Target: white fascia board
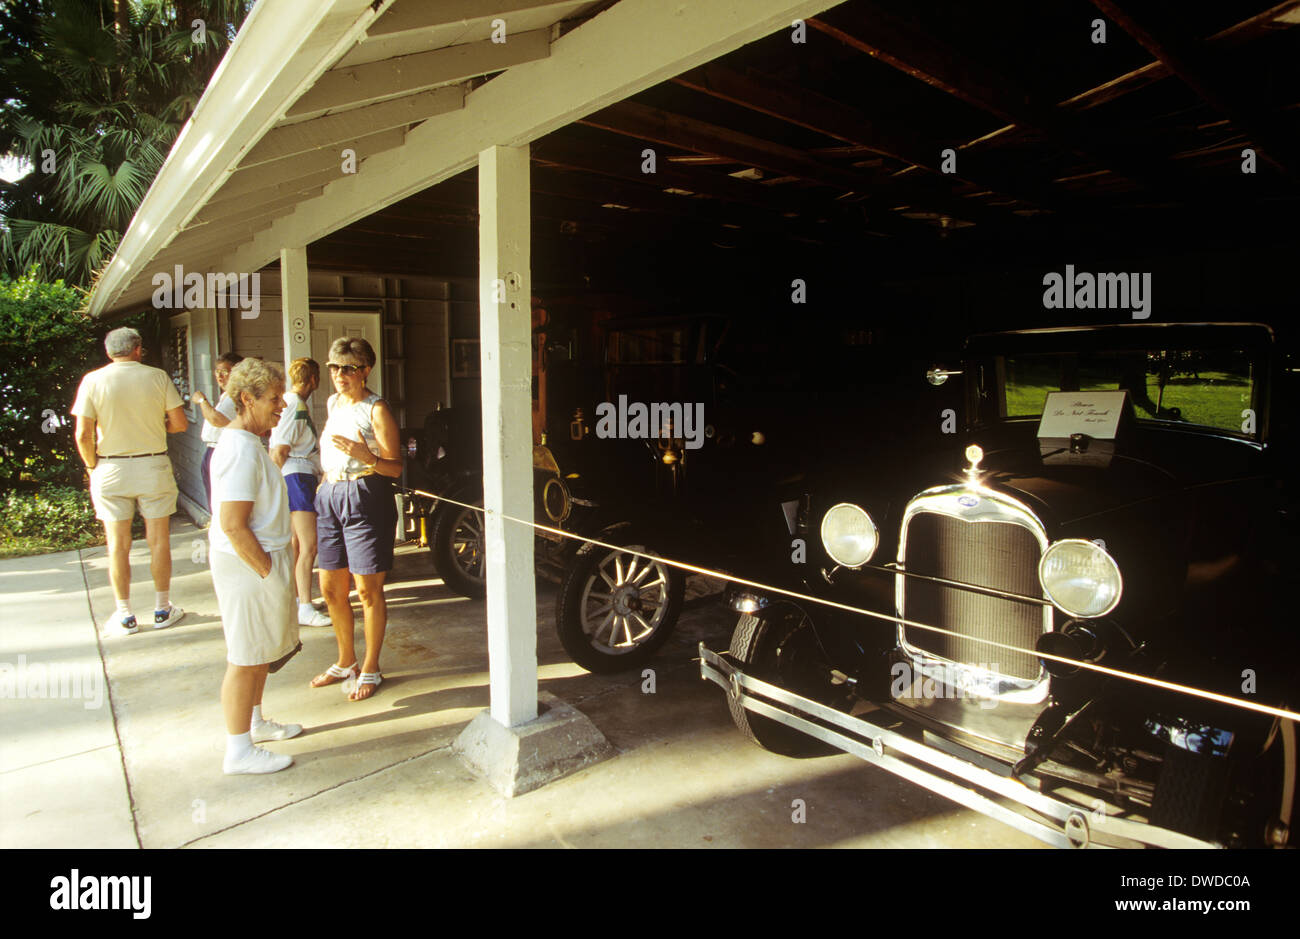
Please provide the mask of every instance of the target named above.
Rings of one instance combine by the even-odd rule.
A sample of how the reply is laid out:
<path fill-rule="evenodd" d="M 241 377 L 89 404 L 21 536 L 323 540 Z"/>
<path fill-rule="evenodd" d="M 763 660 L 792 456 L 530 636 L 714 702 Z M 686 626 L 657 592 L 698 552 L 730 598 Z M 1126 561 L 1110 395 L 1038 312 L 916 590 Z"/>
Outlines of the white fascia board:
<path fill-rule="evenodd" d="M 480 152 L 496 145 L 521 146 L 611 104 L 838 4 L 842 0 L 693 0 L 689 3 L 666 3 L 662 0 L 624 0 L 552 43 L 550 58 L 517 65 L 469 94 L 461 110 L 434 117 L 407 133 L 403 146 L 374 155 L 354 173 L 328 185 L 322 194 L 304 202 L 224 260 L 225 270 L 257 270 L 275 258 L 282 246 L 307 244 L 475 165 Z"/>
<path fill-rule="evenodd" d="M 360 38 L 378 15 L 372 0 L 259 0 L 214 74 L 188 123 L 184 126 L 90 299 L 89 314 L 100 316 L 155 254 L 222 184 L 243 153 L 281 119 L 287 108 Z"/>

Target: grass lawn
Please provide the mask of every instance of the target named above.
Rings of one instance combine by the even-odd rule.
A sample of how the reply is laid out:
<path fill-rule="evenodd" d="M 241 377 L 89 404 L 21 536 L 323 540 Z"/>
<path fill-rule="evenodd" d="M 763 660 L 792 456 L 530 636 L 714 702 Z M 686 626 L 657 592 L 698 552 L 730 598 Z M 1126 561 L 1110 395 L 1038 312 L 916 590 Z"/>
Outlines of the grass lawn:
<path fill-rule="evenodd" d="M 61 541 L 41 536 L 16 536 L 0 539 L 0 560 L 85 548 L 104 545 L 106 542 L 102 532 L 98 535 L 69 540 Z"/>
<path fill-rule="evenodd" d="M 1242 411 L 1250 407 L 1251 385 L 1245 374 L 1207 369 L 1199 372 L 1199 378 L 1181 376 L 1167 382 L 1161 399 L 1157 376 L 1148 374 L 1146 378 L 1147 394 L 1152 402 L 1160 402 L 1162 409 L 1179 408 L 1182 421 L 1241 433 Z M 1021 360 L 1015 363 L 1014 374 L 1009 372 L 1006 391 L 1008 416 L 1040 415 L 1048 393 L 1060 389 L 1054 361 L 1031 362 Z M 1090 373 L 1082 368 L 1079 375 L 1080 390 L 1116 390 L 1114 371 Z M 1155 417 L 1152 410 L 1134 401 L 1138 419 Z"/>

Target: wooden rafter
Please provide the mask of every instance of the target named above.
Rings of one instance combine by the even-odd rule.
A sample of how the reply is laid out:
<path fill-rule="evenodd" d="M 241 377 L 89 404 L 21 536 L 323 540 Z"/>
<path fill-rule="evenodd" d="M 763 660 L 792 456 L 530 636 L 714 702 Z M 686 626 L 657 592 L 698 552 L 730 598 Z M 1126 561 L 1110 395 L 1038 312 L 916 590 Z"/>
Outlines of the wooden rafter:
<path fill-rule="evenodd" d="M 574 0 L 474 0 L 440 0 L 433 2 L 426 0 L 401 0 L 376 21 L 367 32 L 369 38 L 375 39 L 407 32 L 418 32 L 441 27 L 491 19 L 515 13 L 576 6 Z"/>
<path fill-rule="evenodd" d="M 889 126 L 844 103 L 824 97 L 809 90 L 753 71 L 743 75 L 715 62 L 677 77 L 674 82 L 697 91 L 859 146 L 867 150 L 940 173 L 944 144 L 926 138 L 912 127 L 899 124 Z M 1053 195 L 1040 183 L 997 170 L 977 157 L 962 157 L 955 177 L 1026 201 L 1043 205 L 1053 201 Z"/>
<path fill-rule="evenodd" d="M 346 141 L 362 136 L 423 121 L 431 117 L 460 109 L 464 105 L 465 90 L 458 86 L 437 89 L 273 129 L 265 135 L 240 163 L 241 168 L 327 147 L 337 147 Z"/>
<path fill-rule="evenodd" d="M 881 197 L 889 206 L 914 205 L 954 218 L 993 224 L 1002 224 L 1003 217 L 970 200 L 959 200 L 933 190 L 917 181 L 894 178 L 885 183 L 863 172 L 847 169 L 809 156 L 807 151 L 775 143 L 734 130 L 630 101 L 623 101 L 584 119 L 581 123 L 639 139 L 704 154 L 727 157 L 742 165 L 764 169 L 838 190 L 841 196 L 853 193 Z"/>
<path fill-rule="evenodd" d="M 1172 73 L 1166 64 L 1157 59 L 1127 73 L 1059 102 L 1060 107 L 1075 110 L 1086 110 L 1109 102 L 1129 93 L 1169 77 Z M 1300 9 L 1300 0 L 1287 0 L 1204 38 L 1204 42 L 1216 53 L 1256 38 L 1275 28 L 1282 18 Z"/>
<path fill-rule="evenodd" d="M 1209 105 L 1224 115 L 1256 145 L 1263 156 L 1284 172 L 1291 174 L 1300 164 L 1291 145 L 1283 141 L 1266 113 L 1185 36 L 1179 36 L 1173 23 L 1159 27 L 1114 0 L 1091 0 L 1096 7 L 1119 26 Z"/>
<path fill-rule="evenodd" d="M 498 71 L 521 63 L 545 58 L 549 54 L 550 30 L 542 29 L 512 35 L 507 43 L 499 43 L 488 40 L 454 45 L 430 51 L 332 70 L 324 75 L 287 112 L 289 118 L 313 116 L 406 95 Z"/>
<path fill-rule="evenodd" d="M 838 8 L 834 25 L 817 18 L 809 19 L 808 24 L 852 48 L 885 63 L 914 78 L 1015 125 L 1032 130 L 1156 192 L 1177 191 L 1170 165 L 1137 156 L 1126 149 L 1106 142 L 1106 132 L 1075 115 L 1070 122 L 1052 106 L 1037 100 L 1022 86 L 926 33 L 916 25 L 902 20 L 870 4 L 856 1 L 851 8 Z"/>

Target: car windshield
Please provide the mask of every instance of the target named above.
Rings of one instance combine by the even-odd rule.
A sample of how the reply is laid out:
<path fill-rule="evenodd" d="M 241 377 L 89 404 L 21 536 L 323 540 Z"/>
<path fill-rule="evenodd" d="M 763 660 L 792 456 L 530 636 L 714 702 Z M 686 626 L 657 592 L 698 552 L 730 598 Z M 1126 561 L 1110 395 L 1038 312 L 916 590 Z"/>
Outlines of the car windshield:
<path fill-rule="evenodd" d="M 687 363 L 689 352 L 687 345 L 687 327 L 683 325 L 671 325 L 610 331 L 607 352 L 609 364 L 628 365 L 678 365 Z"/>
<path fill-rule="evenodd" d="M 1001 417 L 1040 417 L 1049 391 L 1127 390 L 1138 420 L 1186 423 L 1254 437 L 1254 424 L 1250 410 L 1258 377 L 1251 356 L 1243 350 L 1179 350 L 1161 349 L 1059 353 L 1019 353 L 996 358 L 996 373 L 1002 373 L 1004 393 L 998 403 Z M 981 391 L 987 402 L 990 389 Z"/>

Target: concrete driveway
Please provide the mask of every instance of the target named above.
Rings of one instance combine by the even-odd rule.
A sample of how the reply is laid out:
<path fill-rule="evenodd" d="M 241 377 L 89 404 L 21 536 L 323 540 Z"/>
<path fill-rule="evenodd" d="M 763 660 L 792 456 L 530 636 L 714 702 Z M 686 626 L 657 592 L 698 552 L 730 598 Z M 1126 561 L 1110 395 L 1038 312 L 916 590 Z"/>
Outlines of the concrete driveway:
<path fill-rule="evenodd" d="M 104 548 L 0 562 L 0 663 L 14 666 L 13 698 L 0 711 L 0 845 L 7 847 L 1038 847 L 1038 842 L 844 755 L 812 760 L 781 759 L 748 743 L 732 726 L 721 690 L 701 680 L 692 657 L 698 640 L 725 646 L 734 618 L 715 601 L 696 602 L 684 615 L 674 637 L 654 661 L 656 693 L 643 694 L 641 673 L 597 677 L 570 663 L 554 635 L 552 586 L 538 585 L 538 646 L 541 686 L 586 713 L 617 750 L 617 756 L 513 800 L 503 799 L 462 765 L 449 746 L 473 716 L 489 704 L 484 603 L 454 596 L 433 576 L 424 550 L 402 545 L 387 593 L 391 619 L 382 661 L 387 681 L 368 702 L 349 702 L 339 688 L 310 689 L 307 681 L 334 659 L 332 629 L 303 629 L 304 651 L 268 682 L 263 711 L 271 718 L 305 725 L 301 737 L 267 746 L 294 755 L 295 766 L 269 777 L 222 775 L 224 733 L 218 697 L 224 666 L 224 643 L 206 558 L 206 534 L 179 515 L 173 519 L 173 600 L 188 611 L 184 621 L 169 629 L 119 636 L 99 633 L 113 607 Z M 151 605 L 147 550 L 139 542 L 132 556 L 136 612 Z"/>

